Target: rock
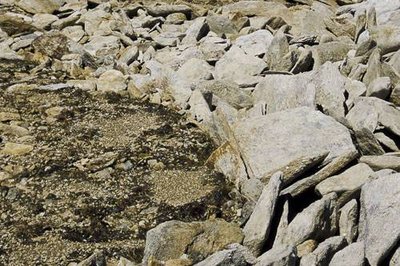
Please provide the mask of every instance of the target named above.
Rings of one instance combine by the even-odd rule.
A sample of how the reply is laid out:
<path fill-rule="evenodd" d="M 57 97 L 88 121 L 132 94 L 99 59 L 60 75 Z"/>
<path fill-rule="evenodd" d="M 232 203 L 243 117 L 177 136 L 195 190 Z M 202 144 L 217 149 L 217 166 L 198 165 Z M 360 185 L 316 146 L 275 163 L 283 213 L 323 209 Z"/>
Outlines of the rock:
<path fill-rule="evenodd" d="M 1 153 L 8 155 L 19 156 L 23 155 L 28 154 L 33 150 L 33 146 L 31 145 L 19 144 L 17 143 L 7 142 L 4 147 L 1 151 Z"/>
<path fill-rule="evenodd" d="M 299 56 L 297 61 L 293 67 L 290 71 L 291 73 L 296 74 L 303 72 L 306 72 L 312 70 L 314 62 L 313 58 L 312 57 L 312 51 L 309 49 L 306 49 L 302 50 Z"/>
<path fill-rule="evenodd" d="M 32 18 L 33 22 L 32 23 L 33 26 L 39 29 L 44 29 L 48 30 L 49 29 L 51 24 L 59 19 L 58 18 L 58 17 L 54 15 L 50 14 L 35 14 Z"/>
<path fill-rule="evenodd" d="M 385 153 L 385 152 L 377 140 L 374 135 L 369 129 L 365 128 L 354 129 L 354 133 L 359 151 L 360 151 L 361 155 L 381 155 Z"/>
<path fill-rule="evenodd" d="M 318 266 L 329 265 L 330 260 L 331 260 L 335 253 L 341 249 L 346 246 L 346 240 L 344 237 L 340 236 L 336 236 L 327 239 L 318 245 L 318 247 L 311 253 L 301 258 L 300 265 L 303 266 L 308 266 L 313 265 Z"/>
<path fill-rule="evenodd" d="M 111 55 L 112 56 L 116 56 L 121 46 L 119 37 L 113 36 L 101 36 L 97 35 L 91 37 L 88 42 L 84 45 L 84 49 L 88 52 L 93 56 L 99 57 L 103 57 Z"/>
<path fill-rule="evenodd" d="M 102 251 L 96 250 L 93 255 L 92 255 L 86 259 L 77 264 L 77 266 L 89 266 L 93 265 L 100 266 L 106 266 L 106 261 L 105 256 Z"/>
<path fill-rule="evenodd" d="M 121 51 L 119 58 L 119 61 L 128 65 L 129 65 L 132 63 L 138 58 L 139 54 L 139 50 L 137 46 L 130 46 Z"/>
<path fill-rule="evenodd" d="M 400 248 L 397 248 L 391 259 L 390 258 L 389 266 L 394 266 L 399 265 L 400 261 Z"/>
<path fill-rule="evenodd" d="M 211 31 L 215 33 L 219 36 L 225 35 L 228 34 L 236 34 L 237 30 L 234 24 L 229 18 L 228 16 L 215 14 L 213 13 L 209 13 L 206 18 L 206 20 L 210 30 Z"/>
<path fill-rule="evenodd" d="M 204 38 L 200 41 L 199 51 L 200 50 L 204 57 L 208 62 L 215 62 L 219 60 L 223 57 L 230 46 L 230 41 L 219 37 L 214 37 L 208 36 Z"/>
<path fill-rule="evenodd" d="M 347 54 L 353 47 L 352 45 L 347 43 L 336 41 L 333 42 L 323 43 L 317 46 L 315 46 L 311 49 L 313 58 L 314 60 L 314 68 L 317 68 L 321 66 L 326 62 L 335 62 L 343 60 L 346 56 Z"/>
<path fill-rule="evenodd" d="M 46 13 L 50 14 L 59 9 L 64 2 L 65 1 L 59 0 L 16 0 L 15 5 L 27 12 L 30 13 L 35 14 L 42 13 Z"/>
<path fill-rule="evenodd" d="M 236 46 L 232 46 L 228 52 L 216 63 L 214 75 L 215 79 L 223 80 L 226 79 L 232 81 L 236 83 L 242 87 L 248 87 L 258 83 L 262 77 L 257 77 L 267 66 L 263 60 L 259 58 L 249 55 L 245 54 L 243 50 Z M 237 62 L 242 62 L 238 65 Z"/>
<path fill-rule="evenodd" d="M 285 247 L 284 246 L 280 247 L 274 248 L 266 252 L 259 257 L 257 258 L 257 262 L 254 266 L 271 266 L 276 265 L 295 266 L 297 263 L 297 258 L 295 250 L 293 247 Z"/>
<path fill-rule="evenodd" d="M 366 96 L 375 97 L 382 99 L 385 99 L 390 95 L 391 91 L 391 82 L 389 77 L 379 77 L 374 80 L 370 83 L 366 92 Z"/>
<path fill-rule="evenodd" d="M 21 120 L 21 115 L 19 114 L 17 110 L 14 111 L 16 112 L 0 112 L 0 122 L 5 122 L 14 121 L 12 120 L 17 121 Z"/>
<path fill-rule="evenodd" d="M 398 203 L 400 200 L 400 174 L 393 174 L 373 181 L 363 186 L 360 199 L 361 204 L 359 232 L 358 241 L 365 241 L 365 255 L 371 265 L 377 265 L 383 261 L 390 252 L 390 250 L 396 246 L 400 238 L 400 229 L 397 224 L 400 205 Z"/>
<path fill-rule="evenodd" d="M 375 48 L 369 58 L 366 72 L 363 78 L 363 81 L 367 86 L 368 87 L 370 83 L 381 76 L 382 74 L 381 56 L 381 52 L 379 48 Z"/>
<path fill-rule="evenodd" d="M 374 134 L 374 135 L 377 141 L 382 145 L 392 151 L 400 151 L 400 146 L 399 148 L 395 141 L 386 135 L 386 134 L 382 132 L 378 132 Z"/>
<path fill-rule="evenodd" d="M 340 235 L 346 238 L 347 242 L 349 244 L 356 240 L 356 238 L 358 231 L 358 218 L 359 214 L 358 209 L 358 204 L 357 202 L 354 198 L 340 209 L 339 227 Z"/>
<path fill-rule="evenodd" d="M 274 248 L 280 246 L 285 246 L 286 244 L 284 243 L 287 231 L 287 229 L 289 222 L 289 201 L 287 200 L 285 200 L 283 206 L 282 214 L 281 215 L 277 229 L 276 236 L 274 240 L 273 247 Z"/>
<path fill-rule="evenodd" d="M 177 45 L 180 40 L 185 35 L 179 32 L 163 32 L 157 35 L 153 38 L 156 43 L 159 47 L 173 47 L 177 46 Z"/>
<path fill-rule="evenodd" d="M 396 106 L 400 106 L 400 84 L 396 85 L 393 89 L 390 97 L 390 101 L 396 105 Z"/>
<path fill-rule="evenodd" d="M 383 155 L 381 156 L 362 156 L 359 161 L 368 165 L 375 171 L 381 170 L 384 169 L 391 169 L 399 172 L 400 170 L 400 157 L 396 156 Z"/>
<path fill-rule="evenodd" d="M 185 35 L 186 35 L 182 40 L 182 44 L 195 44 L 202 39 L 202 38 L 206 36 L 209 31 L 209 27 L 206 21 L 206 18 L 202 17 L 199 17 L 194 20 L 190 27 L 186 30 Z"/>
<path fill-rule="evenodd" d="M 233 130 L 238 147 L 247 167 L 247 170 L 251 178 L 264 178 L 266 174 L 282 168 L 293 161 L 303 157 L 310 157 L 310 154 L 322 153 L 330 151 L 329 156 L 324 160 L 327 162 L 354 149 L 348 130 L 333 119 L 307 107 L 303 107 L 275 113 L 260 117 L 256 117 L 241 121 L 235 124 Z M 259 136 L 259 138 L 251 138 L 250 136 Z M 310 139 L 311 134 L 314 137 Z M 273 142 L 269 141 L 274 138 Z M 290 150 L 286 148 L 290 146 Z"/>
<path fill-rule="evenodd" d="M 189 6 L 185 5 L 170 5 L 164 4 L 166 5 L 156 5 L 151 7 L 147 7 L 148 14 L 154 17 L 163 16 L 161 17 L 166 17 L 171 14 L 176 13 L 182 13 L 186 15 L 186 16 L 190 16 L 192 12 L 192 10 Z"/>
<path fill-rule="evenodd" d="M 94 80 L 68 80 L 66 84 L 71 87 L 73 87 L 81 90 L 88 91 L 95 91 L 96 89 L 96 81 Z"/>
<path fill-rule="evenodd" d="M 19 55 L 14 51 L 5 43 L 0 43 L 0 59 L 11 60 L 22 60 L 23 58 L 23 57 Z"/>
<path fill-rule="evenodd" d="M 376 41 L 377 45 L 381 50 L 382 54 L 386 54 L 392 52 L 394 52 L 400 49 L 400 28 L 397 24 L 397 26 L 393 25 L 379 25 L 369 29 L 370 35 L 372 39 Z"/>
<path fill-rule="evenodd" d="M 62 31 L 63 34 L 67 37 L 75 42 L 80 42 L 85 35 L 85 31 L 83 30 L 82 26 L 68 26 L 70 27 L 65 27 Z"/>
<path fill-rule="evenodd" d="M 270 44 L 267 52 L 265 56 L 265 60 L 267 63 L 269 70 L 276 71 L 289 71 L 294 66 L 295 62 L 292 54 L 289 49 L 289 44 L 287 38 L 282 30 L 278 30 L 272 40 Z"/>
<path fill-rule="evenodd" d="M 242 36 L 236 39 L 235 44 L 237 46 L 243 50 L 246 54 L 254 56 L 261 56 L 265 54 L 268 50 L 273 38 L 273 35 L 267 30 L 259 30 L 250 34 Z"/>
<path fill-rule="evenodd" d="M 176 259 L 186 253 L 190 256 L 195 256 L 197 260 L 202 260 L 215 252 L 221 250 L 229 244 L 242 242 L 243 237 L 240 228 L 236 225 L 228 223 L 222 220 L 210 220 L 203 222 L 198 222 L 186 223 L 178 221 L 169 221 L 161 224 L 147 232 L 146 239 L 146 246 L 145 248 L 143 262 L 147 262 L 150 257 L 160 260 Z"/>
<path fill-rule="evenodd" d="M 119 260 L 118 264 L 116 265 L 119 266 L 136 266 L 136 264 L 132 262 L 125 258 L 121 257 Z"/>
<path fill-rule="evenodd" d="M 231 265 L 246 266 L 250 264 L 255 264 L 255 259 L 250 251 L 245 247 L 238 244 L 230 244 L 225 250 L 219 251 L 215 253 L 206 259 L 194 265 L 197 266 L 216 266 Z"/>
<path fill-rule="evenodd" d="M 323 112 L 339 120 L 343 119 L 345 112 L 343 104 L 345 101 L 344 93 L 347 80 L 343 77 L 335 66 L 331 63 L 325 63 L 319 70 L 309 73 L 304 73 L 292 76 L 282 75 L 268 75 L 257 85 L 253 94 L 254 103 L 262 102 L 267 105 L 267 112 L 269 113 L 302 106 L 316 107 L 318 106 L 323 109 Z"/>
<path fill-rule="evenodd" d="M 358 153 L 355 151 L 350 151 L 332 160 L 329 164 L 325 166 L 315 174 L 300 180 L 285 189 L 281 192 L 281 196 L 282 195 L 290 194 L 293 198 L 301 194 L 311 188 L 312 188 L 327 178 L 338 172 L 357 157 Z"/>
<path fill-rule="evenodd" d="M 61 57 L 69 52 L 68 41 L 67 37 L 64 35 L 58 32 L 52 32 L 54 33 L 50 33 L 44 34 L 35 39 L 32 43 L 32 45 L 35 50 L 36 51 L 48 56 L 52 58 L 61 59 Z"/>
<path fill-rule="evenodd" d="M 365 128 L 374 133 L 378 126 L 378 123 L 394 134 L 400 137 L 400 111 L 388 102 L 374 97 L 359 97 L 356 101 L 355 105 L 346 116 L 347 120 L 353 129 Z"/>
<path fill-rule="evenodd" d="M 263 246 L 269 235 L 271 223 L 274 217 L 275 207 L 278 196 L 279 195 L 282 182 L 282 173 L 278 172 L 272 176 L 268 184 L 264 188 L 260 197 L 248 221 L 243 229 L 244 237 L 243 245 L 247 247 L 257 256 L 261 253 Z"/>
<path fill-rule="evenodd" d="M 348 98 L 346 101 L 346 105 L 349 111 L 354 105 L 354 102 L 357 98 L 361 96 L 365 96 L 367 88 L 366 88 L 365 84 L 357 80 L 349 80 L 346 82 L 345 89 L 348 94 Z"/>
<path fill-rule="evenodd" d="M 184 23 L 187 19 L 186 15 L 183 13 L 172 13 L 166 17 L 166 23 L 170 24 L 174 24 L 179 25 Z"/>
<path fill-rule="evenodd" d="M 97 82 L 97 90 L 103 92 L 111 91 L 114 92 L 120 92 L 126 90 L 127 86 L 126 82 L 126 78 L 124 76 L 120 71 L 114 70 L 109 70 L 105 72 L 104 72 L 99 78 Z"/>
<path fill-rule="evenodd" d="M 317 185 L 315 189 L 320 195 L 325 195 L 334 192 L 339 195 L 344 192 L 348 191 L 352 191 L 358 189 L 360 189 L 363 184 L 369 181 L 370 177 L 374 172 L 368 165 L 364 163 L 360 163 L 348 169 L 342 173 L 338 175 L 330 177 L 326 179 Z"/>
<path fill-rule="evenodd" d="M 243 89 L 242 89 L 235 83 L 228 80 L 211 80 L 207 81 L 203 81 L 196 87 L 203 92 L 207 93 L 211 93 L 215 95 L 224 100 L 235 108 L 237 109 L 244 108 L 248 108 L 252 106 L 252 101 L 249 93 Z"/>
<path fill-rule="evenodd" d="M 1 123 L 0 124 L 0 132 L 1 132 L 7 135 L 12 135 L 20 137 L 26 136 L 30 134 L 29 130 L 23 127 L 15 125 L 9 125 Z"/>
<path fill-rule="evenodd" d="M 318 242 L 314 240 L 310 239 L 312 240 L 307 240 L 300 244 L 296 246 L 297 255 L 300 259 L 301 258 L 313 252 L 318 246 Z"/>
<path fill-rule="evenodd" d="M 314 239 L 319 241 L 333 235 L 336 230 L 336 195 L 330 194 L 325 196 L 321 199 L 314 202 L 306 208 L 300 213 L 295 216 L 293 220 L 289 223 L 286 234 L 284 237 L 283 243 L 290 245 L 297 245 L 308 239 Z"/>
<path fill-rule="evenodd" d="M 345 265 L 352 266 L 363 266 L 365 265 L 364 244 L 363 242 L 357 242 L 351 244 L 338 252 L 334 255 L 329 265 L 332 266 L 341 266 Z"/>

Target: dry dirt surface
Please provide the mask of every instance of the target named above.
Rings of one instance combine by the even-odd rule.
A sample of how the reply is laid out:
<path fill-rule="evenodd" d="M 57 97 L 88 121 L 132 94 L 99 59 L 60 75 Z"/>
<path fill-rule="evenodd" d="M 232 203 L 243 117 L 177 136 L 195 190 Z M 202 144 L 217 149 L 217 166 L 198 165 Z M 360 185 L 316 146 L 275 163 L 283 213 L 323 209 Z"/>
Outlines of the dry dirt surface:
<path fill-rule="evenodd" d="M 68 88 L 56 91 L 38 90 L 38 84 L 47 84 L 63 78 L 56 73 L 42 73 L 30 81 L 27 73 L 36 66 L 23 61 L 18 62 L 2 60 L 0 72 L 2 77 L 0 95 L 0 210 L 0 265 L 66 265 L 71 262 L 79 262 L 92 254 L 96 249 L 104 252 L 111 265 L 122 256 L 139 263 L 143 254 L 145 233 L 156 225 L 166 220 L 177 219 L 185 221 L 203 220 L 212 217 L 222 217 L 230 221 L 236 216 L 228 195 L 229 188 L 224 179 L 204 166 L 205 161 L 214 148 L 209 138 L 193 125 L 187 122 L 179 115 L 161 106 L 133 101 L 129 98 L 113 94 L 97 94 Z M 12 84 L 17 84 L 24 80 L 29 80 L 12 92 L 4 89 Z"/>

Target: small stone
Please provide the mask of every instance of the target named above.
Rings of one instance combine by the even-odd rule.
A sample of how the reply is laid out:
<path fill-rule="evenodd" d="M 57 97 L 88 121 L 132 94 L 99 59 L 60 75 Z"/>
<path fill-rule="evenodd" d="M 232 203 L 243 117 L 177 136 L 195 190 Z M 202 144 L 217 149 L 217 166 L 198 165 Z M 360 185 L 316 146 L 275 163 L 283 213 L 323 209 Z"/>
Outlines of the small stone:
<path fill-rule="evenodd" d="M 345 237 L 347 241 L 349 244 L 353 242 L 356 238 L 358 231 L 358 217 L 359 213 L 358 209 L 358 205 L 357 200 L 353 199 L 341 208 L 340 211 L 339 225 L 340 235 Z"/>
<path fill-rule="evenodd" d="M 311 253 L 303 257 L 302 258 L 300 262 L 300 266 L 321 265 L 328 265 L 330 261 L 336 252 L 345 247 L 347 243 L 346 242 L 345 238 L 341 236 L 336 236 L 327 239 L 318 245 L 318 247 Z"/>
<path fill-rule="evenodd" d="M 103 92 L 120 92 L 126 90 L 127 86 L 126 82 L 126 78 L 124 76 L 120 71 L 114 70 L 109 70 L 105 72 L 99 77 L 99 78 L 97 82 L 97 90 Z"/>
<path fill-rule="evenodd" d="M 259 257 L 257 258 L 257 262 L 254 266 L 262 266 L 277 265 L 294 266 L 297 264 L 297 260 L 298 260 L 296 255 L 295 248 L 291 247 L 279 246 L 280 247 L 273 248 L 263 254 Z"/>
<path fill-rule="evenodd" d="M 366 96 L 375 97 L 382 99 L 385 99 L 390 95 L 391 91 L 391 82 L 389 77 L 378 77 L 370 83 L 368 87 L 366 92 Z"/>
<path fill-rule="evenodd" d="M 359 160 L 359 162 L 364 163 L 368 165 L 375 171 L 381 170 L 384 169 L 391 169 L 399 172 L 400 170 L 400 157 L 396 156 L 384 155 L 380 155 L 382 156 L 362 156 Z"/>
<path fill-rule="evenodd" d="M 342 265 L 351 266 L 364 266 L 366 261 L 365 262 L 365 258 L 364 251 L 365 247 L 363 242 L 357 242 L 351 244 L 343 249 L 337 252 L 333 257 L 329 265 L 332 266 L 344 266 Z"/>
<path fill-rule="evenodd" d="M 311 240 L 307 240 L 300 244 L 296 246 L 297 254 L 298 257 L 301 258 L 313 252 L 318 246 L 318 242 L 314 240 L 310 239 Z"/>
<path fill-rule="evenodd" d="M 4 154 L 17 156 L 24 155 L 29 153 L 33 150 L 33 146 L 31 145 L 20 144 L 16 143 L 9 142 L 5 144 L 5 146 L 1 152 Z"/>

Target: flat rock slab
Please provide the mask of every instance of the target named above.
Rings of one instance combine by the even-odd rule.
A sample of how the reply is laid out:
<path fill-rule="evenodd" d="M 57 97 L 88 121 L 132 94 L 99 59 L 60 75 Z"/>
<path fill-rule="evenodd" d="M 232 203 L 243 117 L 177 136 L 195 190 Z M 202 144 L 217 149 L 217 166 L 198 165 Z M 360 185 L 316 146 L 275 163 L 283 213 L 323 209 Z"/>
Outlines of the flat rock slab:
<path fill-rule="evenodd" d="M 371 265 L 379 265 L 396 245 L 400 239 L 400 228 L 398 224 L 400 212 L 400 174 L 394 174 L 388 176 L 382 177 L 363 186 L 360 199 L 361 205 L 359 232 L 359 236 L 358 241 L 365 241 L 365 255 Z"/>
<path fill-rule="evenodd" d="M 234 137 L 251 177 L 259 178 L 263 178 L 265 174 L 281 169 L 295 160 L 317 153 L 330 152 L 324 162 L 328 162 L 337 157 L 349 151 L 355 151 L 348 129 L 330 117 L 307 107 L 301 107 L 271 114 L 264 116 L 256 117 L 241 121 L 234 125 L 233 129 Z"/>

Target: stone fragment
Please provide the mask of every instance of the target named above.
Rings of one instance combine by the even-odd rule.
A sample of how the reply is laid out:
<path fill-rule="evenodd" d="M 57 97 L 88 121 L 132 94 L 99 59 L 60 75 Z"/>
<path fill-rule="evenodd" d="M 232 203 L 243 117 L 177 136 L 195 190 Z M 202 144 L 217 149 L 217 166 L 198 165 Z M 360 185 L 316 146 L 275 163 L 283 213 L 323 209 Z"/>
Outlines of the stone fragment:
<path fill-rule="evenodd" d="M 31 145 L 21 144 L 17 143 L 7 142 L 4 147 L 1 151 L 1 153 L 8 155 L 19 156 L 23 155 L 28 154 L 33 150 L 33 146 Z"/>
<path fill-rule="evenodd" d="M 347 43 L 336 41 L 332 42 L 330 42 L 321 44 L 312 48 L 312 54 L 314 61 L 314 68 L 317 68 L 321 66 L 326 62 L 335 62 L 343 60 L 347 55 L 347 54 L 353 47 L 352 45 Z"/>
<path fill-rule="evenodd" d="M 244 239 L 243 244 L 249 248 L 256 256 L 260 255 L 263 245 L 269 236 L 270 229 L 271 223 L 274 217 L 275 207 L 276 203 L 280 190 L 282 182 L 282 173 L 278 172 L 272 176 L 268 184 L 264 188 L 260 197 L 255 207 L 253 212 L 250 217 L 243 230 L 244 234 Z"/>
<path fill-rule="evenodd" d="M 396 142 L 385 134 L 386 133 L 380 132 L 378 132 L 374 134 L 375 138 L 377 139 L 380 144 L 394 152 L 400 151 L 400 148 Z"/>
<path fill-rule="evenodd" d="M 300 259 L 301 258 L 313 252 L 318 246 L 318 242 L 314 240 L 310 239 L 311 240 L 307 240 L 300 244 L 296 246 L 297 255 Z"/>
<path fill-rule="evenodd" d="M 148 14 L 154 17 L 163 16 L 161 17 L 166 17 L 171 14 L 176 13 L 182 13 L 186 15 L 186 16 L 190 16 L 192 12 L 192 10 L 189 6 L 185 5 L 171 5 L 166 4 L 162 5 L 158 5 L 147 7 Z"/>
<path fill-rule="evenodd" d="M 389 77 L 379 77 L 372 81 L 369 85 L 366 92 L 366 96 L 372 97 L 376 97 L 381 99 L 385 99 L 390 95 L 391 91 L 391 82 Z"/>
<path fill-rule="evenodd" d="M 50 14 L 59 9 L 64 2 L 65 1 L 59 0 L 17 0 L 16 2 L 15 0 L 15 5 L 27 12 L 30 13 L 35 14 L 42 13 L 46 13 Z"/>
<path fill-rule="evenodd" d="M 215 266 L 232 265 L 245 266 L 251 264 L 251 265 L 255 263 L 255 259 L 250 251 L 245 247 L 238 244 L 232 244 L 228 245 L 227 249 L 222 250 L 215 253 L 206 259 L 194 265 L 197 266 Z"/>
<path fill-rule="evenodd" d="M 268 30 L 259 30 L 247 35 L 245 35 L 240 37 L 235 40 L 235 45 L 236 45 L 242 49 L 246 54 L 256 56 L 261 56 L 265 54 L 268 50 L 269 46 L 272 42 L 273 36 Z"/>

